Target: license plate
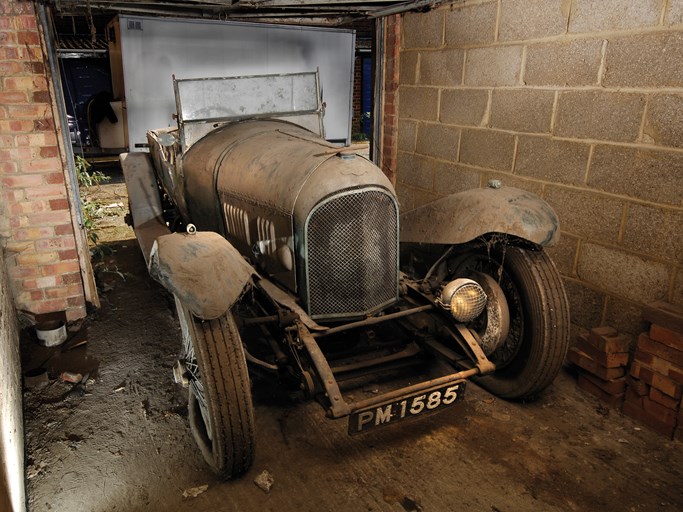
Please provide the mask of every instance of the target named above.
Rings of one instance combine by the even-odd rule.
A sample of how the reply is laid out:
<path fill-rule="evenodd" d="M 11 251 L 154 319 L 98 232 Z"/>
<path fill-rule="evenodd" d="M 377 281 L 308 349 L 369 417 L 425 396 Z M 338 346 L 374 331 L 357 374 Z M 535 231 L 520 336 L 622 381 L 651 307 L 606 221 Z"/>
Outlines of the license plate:
<path fill-rule="evenodd" d="M 448 407 L 462 399 L 465 388 L 465 380 L 449 385 L 401 398 L 395 401 L 375 406 L 354 412 L 349 417 L 349 434 L 355 434 L 400 421 L 409 418 L 432 412 Z"/>

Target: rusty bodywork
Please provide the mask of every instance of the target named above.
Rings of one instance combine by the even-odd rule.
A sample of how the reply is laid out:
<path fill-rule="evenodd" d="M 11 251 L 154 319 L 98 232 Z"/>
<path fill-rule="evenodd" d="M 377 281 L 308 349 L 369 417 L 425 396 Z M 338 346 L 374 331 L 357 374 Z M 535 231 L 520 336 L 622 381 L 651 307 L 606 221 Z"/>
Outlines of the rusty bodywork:
<path fill-rule="evenodd" d="M 530 398 L 551 383 L 563 360 L 568 338 L 568 312 L 561 280 L 542 248 L 558 241 L 559 222 L 551 207 L 532 193 L 491 183 L 488 188 L 454 194 L 399 216 L 398 202 L 392 184 L 371 161 L 324 140 L 320 89 L 316 73 L 189 81 L 176 81 L 178 128 L 149 131 L 150 153 L 122 156 L 136 232 L 153 277 L 174 294 L 182 311 L 181 324 L 188 340 L 175 380 L 191 384 L 190 401 L 198 402 L 204 426 L 195 434 L 201 446 L 210 446 L 208 461 L 225 477 L 245 471 L 248 462 L 228 469 L 216 436 L 218 401 L 239 400 L 240 411 L 252 410 L 244 398 L 221 398 L 207 381 L 216 366 L 205 366 L 194 374 L 188 369 L 209 342 L 200 333 L 212 329 L 227 333 L 253 372 L 263 373 L 305 396 L 317 399 L 332 418 L 348 417 L 351 434 L 448 406 L 461 397 L 467 378 L 475 378 L 503 398 Z M 347 400 L 344 390 L 354 384 L 411 375 L 412 382 L 361 400 Z M 267 98 L 239 104 L 239 89 L 254 87 Z"/>

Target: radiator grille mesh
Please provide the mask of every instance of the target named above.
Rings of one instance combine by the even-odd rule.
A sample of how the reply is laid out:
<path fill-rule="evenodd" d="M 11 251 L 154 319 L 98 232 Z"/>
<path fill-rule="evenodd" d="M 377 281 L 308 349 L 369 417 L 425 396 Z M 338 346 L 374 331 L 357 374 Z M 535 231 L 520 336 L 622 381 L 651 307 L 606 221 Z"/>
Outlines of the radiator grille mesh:
<path fill-rule="evenodd" d="M 337 196 L 318 207 L 310 215 L 307 228 L 307 266 L 309 305 L 309 314 L 316 318 L 357 316 L 391 302 L 397 297 L 398 265 L 397 241 L 398 235 L 397 207 L 393 197 L 381 190 L 366 190 Z"/>

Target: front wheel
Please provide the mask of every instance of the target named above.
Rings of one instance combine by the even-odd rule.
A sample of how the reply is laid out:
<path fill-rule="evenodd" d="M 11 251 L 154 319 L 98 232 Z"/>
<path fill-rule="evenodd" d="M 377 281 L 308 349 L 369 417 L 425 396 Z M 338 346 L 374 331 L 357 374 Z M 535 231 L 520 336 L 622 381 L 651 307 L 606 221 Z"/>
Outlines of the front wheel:
<path fill-rule="evenodd" d="M 496 245 L 477 247 L 450 260 L 448 272 L 457 277 L 469 277 L 481 280 L 481 273 L 492 277 L 505 295 L 509 312 L 509 334 L 488 357 L 497 366 L 495 373 L 477 378 L 477 383 L 497 396 L 509 399 L 532 399 L 552 382 L 559 372 L 565 358 L 569 342 L 569 310 L 565 291 L 558 271 L 548 256 L 541 249 L 533 250 L 510 246 Z"/>
<path fill-rule="evenodd" d="M 235 321 L 230 311 L 217 319 L 205 321 L 196 318 L 175 298 L 182 334 L 182 350 L 181 359 L 184 363 L 185 373 L 189 386 L 188 408 L 190 427 L 196 442 L 205 460 L 220 478 L 227 479 L 245 473 L 252 464 L 254 456 L 254 419 L 249 377 L 243 347 Z"/>

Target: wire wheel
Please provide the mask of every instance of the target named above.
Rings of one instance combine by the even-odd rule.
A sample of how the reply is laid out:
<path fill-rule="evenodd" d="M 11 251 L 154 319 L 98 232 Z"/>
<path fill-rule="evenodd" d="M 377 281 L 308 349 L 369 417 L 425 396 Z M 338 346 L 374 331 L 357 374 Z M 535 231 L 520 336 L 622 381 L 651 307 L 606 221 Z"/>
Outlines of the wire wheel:
<path fill-rule="evenodd" d="M 533 250 L 510 246 L 494 245 L 473 248 L 468 252 L 449 261 L 449 272 L 458 277 L 470 277 L 477 281 L 477 273 L 490 275 L 501 288 L 507 301 L 509 317 L 509 333 L 505 339 L 488 357 L 497 367 L 495 373 L 476 379 L 479 384 L 500 397 L 511 399 L 532 399 L 550 384 L 558 374 L 565 358 L 569 342 L 569 311 L 567 299 L 560 276 L 550 258 L 541 250 Z"/>
<path fill-rule="evenodd" d="M 188 408 L 190 426 L 196 442 L 205 460 L 218 476 L 224 479 L 235 477 L 247 471 L 253 462 L 254 454 L 254 418 L 249 376 L 240 336 L 231 311 L 214 320 L 201 320 L 193 316 L 185 306 L 176 298 L 176 304 L 181 327 L 182 347 L 181 359 L 183 359 L 189 383 Z"/>

